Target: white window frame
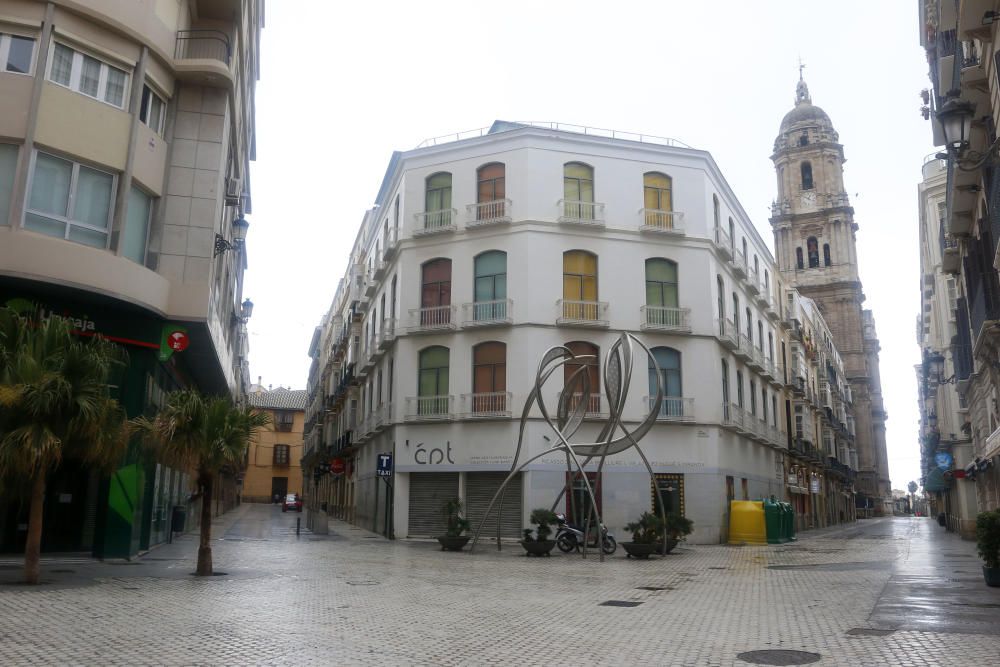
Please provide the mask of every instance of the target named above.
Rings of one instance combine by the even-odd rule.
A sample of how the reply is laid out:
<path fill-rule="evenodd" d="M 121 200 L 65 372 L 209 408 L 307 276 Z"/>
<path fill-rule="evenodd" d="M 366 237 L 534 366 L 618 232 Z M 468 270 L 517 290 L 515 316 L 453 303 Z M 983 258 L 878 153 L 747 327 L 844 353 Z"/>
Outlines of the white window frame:
<path fill-rule="evenodd" d="M 142 95 L 140 95 L 140 105 L 139 114 L 140 122 L 148 127 L 155 133 L 162 137 L 164 129 L 167 110 L 167 103 L 163 96 L 158 93 L 154 87 L 147 82 L 143 84 L 143 92 L 148 89 L 151 96 L 156 98 L 161 103 L 162 107 L 158 127 L 154 127 L 148 123 L 148 118 L 149 114 L 147 108 L 147 120 L 142 120 Z"/>
<path fill-rule="evenodd" d="M 118 177 L 117 173 L 79 162 L 71 158 L 46 151 L 42 151 L 35 149 L 32 154 L 29 167 L 29 177 L 26 192 L 25 202 L 21 220 L 21 227 L 27 231 L 34 231 L 25 226 L 26 217 L 29 213 L 44 218 L 64 223 L 66 227 L 62 239 L 81 245 L 85 245 L 69 238 L 69 234 L 73 226 L 83 229 L 106 234 L 105 250 L 109 249 L 112 232 L 113 217 L 116 199 L 118 194 Z M 69 191 L 67 203 L 67 215 L 63 216 L 30 209 L 30 195 L 34 180 L 37 156 L 39 152 L 70 163 L 72 167 Z M 112 176 L 111 195 L 109 203 L 108 222 L 105 228 L 97 227 L 72 218 L 75 209 L 79 172 L 81 166 Z M 50 235 L 46 235 L 52 238 L 59 238 Z"/>
<path fill-rule="evenodd" d="M 0 31 L 0 74 L 11 74 L 25 76 L 33 76 L 34 74 L 37 55 L 38 38 L 33 35 Z M 33 44 L 29 64 L 28 72 L 24 73 L 11 71 L 7 70 L 11 40 L 12 36 L 31 40 Z"/>
<path fill-rule="evenodd" d="M 113 65 L 106 60 L 90 52 L 84 52 L 67 43 L 53 40 L 49 48 L 48 67 L 46 74 L 46 80 L 56 85 L 66 88 L 114 108 L 126 111 L 129 103 L 132 74 L 129 70 L 117 65 Z M 52 72 L 55 62 L 54 53 L 57 45 L 70 49 L 73 53 L 69 85 L 67 86 L 53 79 Z M 97 96 L 92 96 L 80 89 L 84 56 L 92 58 L 101 64 L 98 86 Z M 106 100 L 109 68 L 113 68 L 122 72 L 125 76 L 123 87 L 122 102 L 120 106 Z"/>

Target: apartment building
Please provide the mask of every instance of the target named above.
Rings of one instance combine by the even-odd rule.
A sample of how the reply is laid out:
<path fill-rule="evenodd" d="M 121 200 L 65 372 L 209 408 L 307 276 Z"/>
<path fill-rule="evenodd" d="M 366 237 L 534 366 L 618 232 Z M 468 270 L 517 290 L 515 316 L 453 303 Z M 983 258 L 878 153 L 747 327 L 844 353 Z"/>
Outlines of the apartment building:
<path fill-rule="evenodd" d="M 929 0 L 919 3 L 920 43 L 927 52 L 931 85 L 926 92 L 925 117 L 930 118 L 932 143 L 945 148 L 935 159 L 944 161 L 944 205 L 938 217 L 939 228 L 926 231 L 928 245 L 936 239 L 942 272 L 954 280 L 945 290 L 926 263 L 921 279 L 933 281 L 932 312 L 953 314 L 954 333 L 948 341 L 944 331 L 935 337 L 933 327 L 924 354 L 919 383 L 926 395 L 938 399 L 933 413 L 929 400 L 922 401 L 923 455 L 939 462 L 940 481 L 925 471 L 924 485 L 931 484 L 934 494 L 966 493 L 962 485 L 973 484 L 979 511 L 1000 507 L 1000 336 L 1000 281 L 997 274 L 997 255 L 1000 238 L 1000 172 L 997 168 L 997 122 L 1000 116 L 996 101 L 1000 88 L 997 65 L 997 23 L 1000 7 L 996 1 Z M 942 412 L 956 412 L 955 403 L 964 411 L 949 424 L 960 431 L 942 431 Z M 946 398 L 951 382 L 959 394 L 956 402 Z M 955 528 L 956 510 L 941 505 Z M 971 437 L 971 453 L 966 453 L 963 437 Z M 926 293 L 932 286 L 927 282 L 920 287 Z M 935 430 L 931 415 L 939 422 Z M 954 464 L 972 458 L 963 466 Z"/>
<path fill-rule="evenodd" d="M 306 406 L 307 394 L 306 390 L 294 390 L 283 388 L 266 389 L 258 384 L 252 386 L 247 396 L 248 404 L 271 415 L 271 423 L 259 431 L 249 446 L 242 488 L 242 502 L 268 503 L 277 498 L 283 500 L 286 494 L 301 494 L 303 490 L 303 478 L 302 474 L 304 410 Z"/>
<path fill-rule="evenodd" d="M 241 292 L 247 257 L 244 241 L 251 206 L 249 168 L 255 150 L 254 91 L 259 71 L 259 38 L 264 19 L 262 0 L 157 0 L 149 2 L 8 0 L 0 8 L 0 303 L 52 312 L 72 318 L 80 335 L 100 334 L 126 347 L 130 361 L 118 397 L 131 417 L 154 410 L 169 390 L 188 387 L 240 397 L 247 384 L 246 320 L 250 306 Z M 87 551 L 102 557 L 127 557 L 169 537 L 171 506 L 190 502 L 190 479 L 180 471 L 134 457 L 109 477 L 67 460 L 50 479 L 46 493 L 43 550 Z M 23 548 L 26 509 L 16 496 L 0 500 L 0 550 Z M 230 470 L 221 481 L 218 510 L 236 502 L 236 473 Z M 199 513 L 188 511 L 189 526 Z"/>
<path fill-rule="evenodd" d="M 817 308 L 784 285 L 774 259 L 709 154 L 673 140 L 552 124 L 497 123 L 468 136 L 431 141 L 392 156 L 374 206 L 364 217 L 333 303 L 312 337 L 305 434 L 307 467 L 328 461 L 334 474 L 322 477 L 317 487 L 331 514 L 394 537 L 425 537 L 439 533 L 441 504 L 460 496 L 474 525 L 512 464 L 521 413 L 543 351 L 555 345 L 599 359 L 623 330 L 634 334 L 652 349 L 666 394 L 655 427 L 641 443 L 669 509 L 694 519 L 696 543 L 716 543 L 727 538 L 729 500 L 773 496 L 795 502 L 802 528 L 853 519 L 856 454 L 849 419 L 851 400 L 843 362 Z M 532 508 L 551 505 L 568 482 L 572 489 L 559 506 L 578 520 L 589 510 L 582 477 L 568 475 L 563 458 L 540 458 L 517 477 L 506 495 L 502 534 L 517 538 Z M 606 523 L 615 531 L 653 505 L 656 493 L 635 452 L 610 458 L 603 471 L 587 470 Z M 624 420 L 637 424 L 648 412 L 657 381 L 651 363 L 649 373 L 633 375 Z M 573 364 L 542 391 L 547 405 L 554 406 L 572 373 L 584 368 L 593 387 L 601 384 L 599 361 Z M 551 436 L 536 406 L 528 417 L 525 439 L 528 456 L 544 452 Z M 595 437 L 608 410 L 604 396 L 590 396 L 581 438 Z M 377 456 L 393 455 L 392 479 L 377 476 Z"/>

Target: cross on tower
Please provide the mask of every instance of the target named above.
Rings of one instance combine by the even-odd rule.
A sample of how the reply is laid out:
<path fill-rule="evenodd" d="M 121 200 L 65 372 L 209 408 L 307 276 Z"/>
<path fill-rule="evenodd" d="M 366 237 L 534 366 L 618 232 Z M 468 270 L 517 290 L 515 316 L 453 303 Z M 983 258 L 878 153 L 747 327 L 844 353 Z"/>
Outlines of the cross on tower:
<path fill-rule="evenodd" d="M 801 57 L 798 58 L 799 65 L 800 77 L 800 81 L 803 80 L 803 70 L 806 66 L 802 61 Z"/>

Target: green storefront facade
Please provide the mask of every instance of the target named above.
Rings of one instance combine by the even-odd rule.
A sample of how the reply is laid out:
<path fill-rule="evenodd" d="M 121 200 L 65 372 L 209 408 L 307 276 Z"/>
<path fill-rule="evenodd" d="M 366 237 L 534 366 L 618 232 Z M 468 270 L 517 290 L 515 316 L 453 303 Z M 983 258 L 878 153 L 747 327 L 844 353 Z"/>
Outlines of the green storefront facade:
<path fill-rule="evenodd" d="M 181 504 L 192 518 L 190 476 L 158 463 L 134 442 L 125 459 L 112 474 L 89 469 L 78 461 L 66 460 L 49 477 L 46 487 L 42 545 L 43 552 L 65 552 L 88 553 L 97 558 L 128 558 L 169 538 L 171 508 Z M 188 329 L 194 330 L 190 336 L 208 336 L 204 327 L 172 323 L 131 304 L 85 291 L 0 277 L 0 305 L 33 308 L 44 313 L 68 317 L 79 336 L 101 335 L 121 346 L 127 353 L 127 362 L 114 380 L 116 396 L 129 417 L 153 413 L 169 391 L 200 384 L 188 370 L 184 351 L 172 350 L 167 337 L 174 332 L 182 332 L 183 348 L 188 344 Z M 27 528 L 27 490 L 8 480 L 0 489 L 0 553 L 23 552 Z"/>

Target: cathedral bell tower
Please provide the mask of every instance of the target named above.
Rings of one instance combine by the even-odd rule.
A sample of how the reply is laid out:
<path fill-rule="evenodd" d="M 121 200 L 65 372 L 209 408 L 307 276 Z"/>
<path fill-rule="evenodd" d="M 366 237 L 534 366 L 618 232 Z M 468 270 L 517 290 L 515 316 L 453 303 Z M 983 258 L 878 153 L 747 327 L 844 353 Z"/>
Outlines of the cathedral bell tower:
<path fill-rule="evenodd" d="M 856 431 L 855 443 L 859 467 L 856 489 L 859 495 L 871 499 L 870 505 L 881 509 L 890 494 L 883 408 L 878 368 L 878 341 L 871 312 L 862 310 L 864 296 L 858 270 L 854 213 L 843 183 L 844 150 L 829 117 L 819 106 L 814 106 L 800 70 L 794 107 L 782 120 L 771 158 L 777 173 L 777 195 L 770 220 L 773 231 L 776 260 L 785 283 L 816 302 L 833 335 L 835 345 L 841 354 L 852 391 Z"/>

